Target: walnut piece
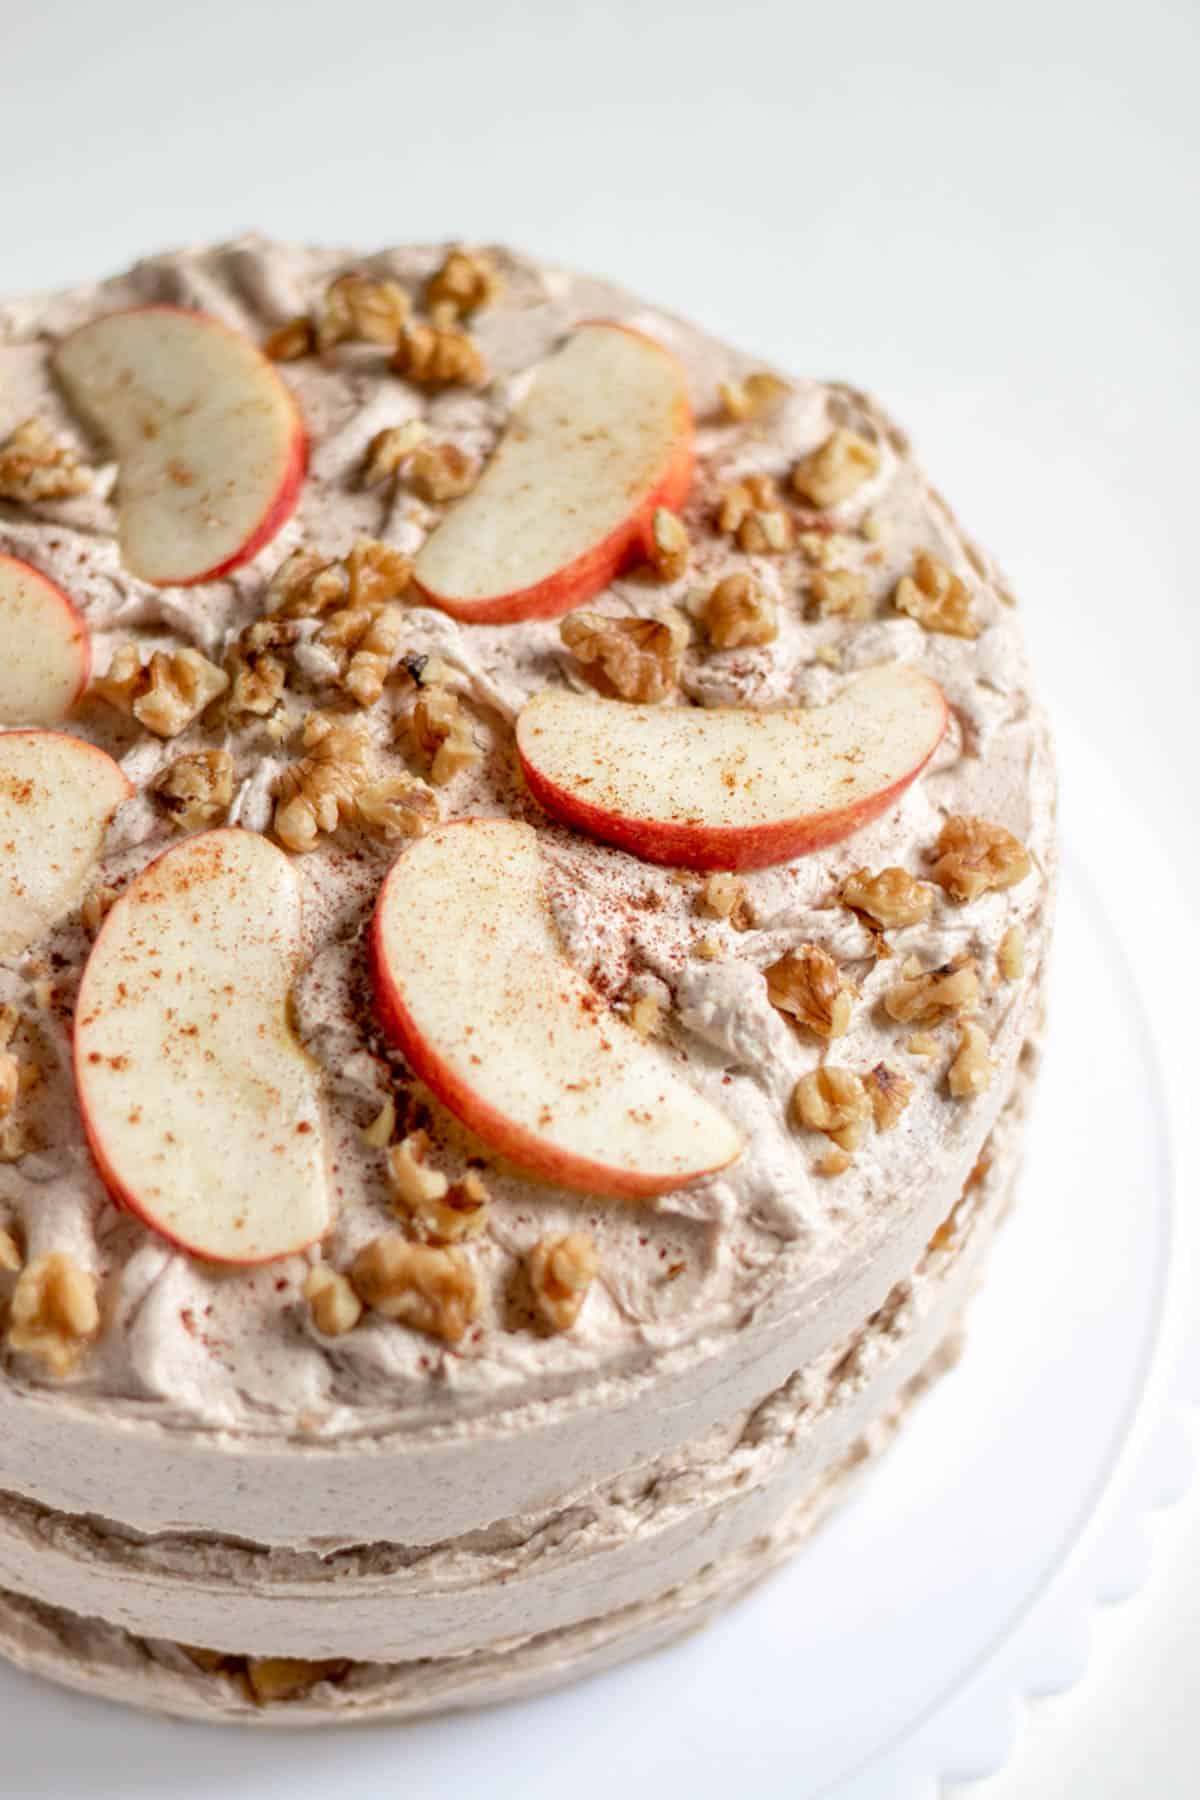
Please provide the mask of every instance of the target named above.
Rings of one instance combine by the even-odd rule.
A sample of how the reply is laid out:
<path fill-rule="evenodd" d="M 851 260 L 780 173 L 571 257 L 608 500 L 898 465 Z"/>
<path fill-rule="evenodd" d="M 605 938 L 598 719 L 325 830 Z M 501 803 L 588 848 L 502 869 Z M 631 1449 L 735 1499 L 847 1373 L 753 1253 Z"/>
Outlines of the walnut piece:
<path fill-rule="evenodd" d="M 407 477 L 408 483 L 418 495 L 430 503 L 439 504 L 458 498 L 468 492 L 478 478 L 479 466 L 474 458 L 452 442 L 421 443 L 408 458 Z"/>
<path fill-rule="evenodd" d="M 169 814 L 175 826 L 182 831 L 195 831 L 213 824 L 226 813 L 231 802 L 233 789 L 233 759 L 228 751 L 216 749 L 188 753 L 178 758 L 157 776 L 152 785 L 160 803 Z"/>
<path fill-rule="evenodd" d="M 647 552 L 649 562 L 659 579 L 665 582 L 675 581 L 684 575 L 689 565 L 691 546 L 686 528 L 677 514 L 664 507 L 658 507 L 653 512 Z"/>
<path fill-rule="evenodd" d="M 908 1104 L 914 1090 L 914 1084 L 909 1078 L 881 1061 L 873 1067 L 863 1079 L 871 1105 L 876 1129 L 884 1132 L 894 1129 Z"/>
<path fill-rule="evenodd" d="M 777 376 L 765 371 L 754 371 L 739 381 L 723 381 L 718 384 L 718 391 L 724 413 L 731 421 L 742 422 L 763 417 L 782 401 L 791 390 L 786 382 Z"/>
<path fill-rule="evenodd" d="M 629 1024 L 641 1037 L 649 1037 L 655 1035 L 661 1027 L 664 1005 L 657 995 L 650 993 L 644 993 L 634 998 L 628 1009 L 627 1016 Z"/>
<path fill-rule="evenodd" d="M 312 319 L 306 315 L 300 315 L 286 321 L 269 334 L 263 345 L 263 352 L 270 360 L 282 362 L 298 360 L 313 353 L 316 348 L 316 333 Z"/>
<path fill-rule="evenodd" d="M 920 1032 L 912 1035 L 907 1041 L 905 1047 L 909 1053 L 920 1058 L 927 1059 L 937 1055 L 939 1048 L 939 1043 L 937 1037 L 925 1032 Z"/>
<path fill-rule="evenodd" d="M 765 644 L 778 636 L 777 608 L 774 601 L 748 573 L 740 572 L 725 577 L 713 588 L 706 602 L 703 616 L 708 638 L 715 647 L 722 649 Z"/>
<path fill-rule="evenodd" d="M 845 568 L 817 569 L 809 577 L 809 594 L 815 611 L 821 616 L 843 616 L 852 620 L 860 620 L 869 617 L 873 609 L 868 581 L 864 574 Z"/>
<path fill-rule="evenodd" d="M 944 564 L 923 550 L 915 558 L 912 573 L 901 578 L 893 592 L 892 603 L 896 610 L 912 618 L 926 630 L 971 639 L 977 637 L 982 627 L 971 611 L 970 594 L 963 581 Z"/>
<path fill-rule="evenodd" d="M 763 972 L 771 1005 L 795 1018 L 821 1038 L 830 1039 L 844 1035 L 849 1026 L 851 1014 L 851 992 L 842 982 L 838 964 L 818 945 L 806 943 L 790 951 Z"/>
<path fill-rule="evenodd" d="M 15 1105 L 21 1087 L 20 1064 L 10 1047 L 19 1021 L 16 1009 L 10 1005 L 0 1005 L 0 1121 L 6 1119 Z"/>
<path fill-rule="evenodd" d="M 591 1284 L 599 1270 L 599 1255 L 593 1239 L 587 1233 L 573 1232 L 562 1236 L 540 1240 L 529 1253 L 527 1268 L 530 1286 L 538 1313 L 543 1323 L 553 1331 L 568 1331 L 576 1322 Z"/>
<path fill-rule="evenodd" d="M 0 499 L 23 504 L 34 504 L 46 500 L 71 497 L 87 491 L 91 484 L 90 472 L 81 466 L 73 450 L 53 437 L 40 420 L 35 417 L 23 421 L 0 445 Z"/>
<path fill-rule="evenodd" d="M 312 1267 L 304 1283 L 302 1292 L 308 1303 L 313 1322 L 319 1331 L 328 1336 L 340 1336 L 354 1329 L 361 1319 L 364 1307 L 347 1278 L 327 1265 L 319 1263 Z"/>
<path fill-rule="evenodd" d="M 409 585 L 412 573 L 412 560 L 394 546 L 376 538 L 365 537 L 357 539 L 344 563 L 350 608 L 381 605 L 397 599 Z"/>
<path fill-rule="evenodd" d="M 717 530 L 734 538 L 740 549 L 748 553 L 771 554 L 789 549 L 795 540 L 793 520 L 782 508 L 776 484 L 769 475 L 752 474 L 742 478 L 725 490 L 721 497 L 716 519 Z"/>
<path fill-rule="evenodd" d="M 481 1302 L 477 1278 L 471 1261 L 464 1250 L 413 1243 L 399 1233 L 386 1233 L 372 1240 L 356 1256 L 349 1275 L 360 1300 L 383 1316 L 449 1342 L 459 1342 L 479 1313 Z"/>
<path fill-rule="evenodd" d="M 117 896 L 116 890 L 106 884 L 101 883 L 91 888 L 85 896 L 80 906 L 80 920 L 86 932 L 93 937 L 97 934 L 101 925 Z"/>
<path fill-rule="evenodd" d="M 1025 974 L 1025 936 L 1023 928 L 1018 922 L 1008 927 L 1000 941 L 996 955 L 997 971 L 1000 979 L 1007 982 L 1016 981 Z"/>
<path fill-rule="evenodd" d="M 417 385 L 433 389 L 452 385 L 481 386 L 486 382 L 487 376 L 481 353 L 475 340 L 457 326 L 416 323 L 403 327 L 389 365 L 393 372 Z"/>
<path fill-rule="evenodd" d="M 273 712 L 282 698 L 287 678 L 287 665 L 280 652 L 288 650 L 298 637 L 299 627 L 294 621 L 280 617 L 270 616 L 254 622 L 242 631 L 226 653 L 226 664 L 230 685 L 225 704 L 227 715 L 233 718 L 246 714 L 264 717 Z"/>
<path fill-rule="evenodd" d="M 851 910 L 864 915 L 877 927 L 884 930 L 908 926 L 922 922 L 930 916 L 933 900 L 933 890 L 900 867 L 890 866 L 873 875 L 867 867 L 860 867 L 845 878 L 839 893 L 841 904 Z"/>
<path fill-rule="evenodd" d="M 21 1268 L 23 1259 L 18 1243 L 8 1230 L 0 1228 L 0 1273 L 17 1273 Z"/>
<path fill-rule="evenodd" d="M 245 1679 L 251 1698 L 260 1706 L 305 1698 L 321 1682 L 335 1680 L 345 1674 L 350 1665 L 346 1659 L 332 1659 L 313 1661 L 283 1657 L 249 1658 L 245 1661 Z M 222 1666 L 229 1660 L 222 1657 Z"/>
<path fill-rule="evenodd" d="M 468 717 L 458 697 L 447 688 L 435 686 L 421 689 L 410 716 L 410 730 L 417 747 L 429 761 L 430 777 L 435 784 L 444 785 L 462 770 L 479 762 L 481 753 L 472 736 Z"/>
<path fill-rule="evenodd" d="M 846 428 L 838 428 L 816 448 L 797 463 L 792 473 L 792 489 L 802 499 L 819 508 L 833 507 L 849 497 L 879 470 L 879 454 L 875 447 L 860 435 Z"/>
<path fill-rule="evenodd" d="M 479 1235 L 487 1226 L 489 1194 L 479 1176 L 470 1170 L 461 1180 L 451 1183 L 444 1173 L 428 1166 L 429 1138 L 424 1131 L 414 1131 L 388 1152 L 388 1174 L 394 1197 L 395 1209 L 417 1239 L 440 1247 L 463 1242 Z"/>
<path fill-rule="evenodd" d="M 382 1149 L 388 1146 L 395 1128 L 396 1120 L 396 1109 L 394 1099 L 389 1095 L 384 1098 L 377 1114 L 370 1124 L 359 1129 L 362 1141 L 373 1148 Z"/>
<path fill-rule="evenodd" d="M 971 1098 L 983 1092 L 990 1084 L 995 1069 L 988 1052 L 990 1043 L 983 1029 L 974 1021 L 964 1020 L 959 1023 L 959 1045 L 957 1053 L 948 1070 L 947 1079 L 950 1093 L 956 1098 Z"/>
<path fill-rule="evenodd" d="M 482 253 L 457 247 L 448 252 L 442 264 L 428 282 L 425 292 L 425 305 L 437 317 L 466 317 L 488 305 L 500 291 L 501 283 L 492 261 Z"/>
<path fill-rule="evenodd" d="M 28 1263 L 18 1277 L 11 1298 L 7 1339 L 10 1349 L 36 1356 L 58 1378 L 71 1373 L 88 1342 L 98 1334 L 100 1323 L 95 1277 L 63 1252 L 52 1250 Z"/>
<path fill-rule="evenodd" d="M 301 548 L 291 553 L 277 568 L 268 585 L 266 596 L 267 612 L 276 617 L 289 620 L 323 615 L 335 607 L 345 605 L 348 597 L 348 580 L 342 564 L 326 558 L 314 550 Z"/>
<path fill-rule="evenodd" d="M 118 710 L 134 717 L 155 735 L 165 739 L 180 735 L 230 683 L 230 677 L 194 648 L 154 652 L 143 667 L 136 647 L 128 643 L 117 651 L 105 675 L 93 681 L 93 691 Z"/>
<path fill-rule="evenodd" d="M 428 431 L 423 421 L 413 418 L 400 425 L 386 428 L 375 434 L 368 445 L 361 478 L 363 486 L 370 487 L 378 485 L 396 475 L 414 452 L 426 439 Z"/>
<path fill-rule="evenodd" d="M 362 341 L 390 348 L 395 346 L 412 308 L 410 296 L 402 286 L 392 280 L 371 278 L 358 273 L 349 273 L 336 278 L 327 289 L 315 320 L 315 347 L 322 353 L 345 341 Z"/>
<path fill-rule="evenodd" d="M 980 990 L 975 960 L 967 958 L 927 972 L 906 972 L 913 966 L 907 962 L 901 977 L 884 997 L 884 1007 L 889 1016 L 898 1022 L 925 1024 L 936 1023 L 949 1016 L 975 1010 L 978 1004 Z"/>
<path fill-rule="evenodd" d="M 1005 828 L 978 817 L 952 814 L 946 819 L 931 853 L 931 876 L 959 904 L 973 901 L 989 890 L 1007 888 L 1025 879 L 1032 869 L 1032 860 L 1022 843 Z"/>
<path fill-rule="evenodd" d="M 393 604 L 376 604 L 343 607 L 328 615 L 318 632 L 315 641 L 333 653 L 338 664 L 337 683 L 361 706 L 371 706 L 381 697 L 403 629 L 402 611 Z"/>
<path fill-rule="evenodd" d="M 560 637 L 589 679 L 599 690 L 633 702 L 651 703 L 660 701 L 676 687 L 689 629 L 681 615 L 671 610 L 663 619 L 632 617 L 612 618 L 586 610 L 568 614 L 560 623 Z"/>
<path fill-rule="evenodd" d="M 716 917 L 726 919 L 736 931 L 750 928 L 751 919 L 745 883 L 730 872 L 718 871 L 707 876 L 701 895 L 701 902 L 706 911 Z"/>
<path fill-rule="evenodd" d="M 357 821 L 365 831 L 388 842 L 420 836 L 441 817 L 439 798 L 423 780 L 407 773 L 385 777 L 362 789 L 356 799 Z"/>
<path fill-rule="evenodd" d="M 823 1177 L 835 1177 L 844 1173 L 853 1165 L 853 1158 L 845 1151 L 839 1148 L 829 1148 L 814 1163 L 814 1172 Z"/>
<path fill-rule="evenodd" d="M 322 834 L 330 833 L 353 815 L 358 796 L 368 780 L 368 743 L 363 720 L 313 711 L 304 722 L 300 745 L 308 753 L 285 770 L 277 780 L 273 829 L 286 849 L 300 853 L 312 850 Z"/>
<path fill-rule="evenodd" d="M 800 1078 L 793 1092 L 792 1108 L 797 1121 L 806 1128 L 824 1133 L 844 1150 L 852 1151 L 861 1145 L 872 1110 L 870 1098 L 861 1078 L 850 1070 L 827 1064 Z"/>

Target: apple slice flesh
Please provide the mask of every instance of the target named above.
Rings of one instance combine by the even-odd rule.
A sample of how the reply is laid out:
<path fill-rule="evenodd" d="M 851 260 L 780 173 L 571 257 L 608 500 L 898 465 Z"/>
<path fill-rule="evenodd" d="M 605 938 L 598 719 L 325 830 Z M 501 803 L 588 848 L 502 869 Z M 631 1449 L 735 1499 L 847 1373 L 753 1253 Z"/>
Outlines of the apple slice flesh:
<path fill-rule="evenodd" d="M 63 918 L 80 898 L 114 812 L 134 791 L 123 771 L 104 751 L 67 734 L 42 730 L 0 732 L 0 956 L 18 955 Z"/>
<path fill-rule="evenodd" d="M 64 720 L 88 684 L 91 666 L 90 636 L 71 600 L 57 585 L 22 560 L 0 554 L 0 724 L 48 725 Z"/>
<path fill-rule="evenodd" d="M 540 370 L 477 485 L 433 531 L 415 560 L 415 579 L 431 603 L 465 621 L 496 623 L 557 616 L 593 596 L 647 546 L 654 509 L 681 505 L 691 480 L 694 435 L 684 371 L 672 353 L 637 331 L 611 323 L 584 323 Z"/>
<path fill-rule="evenodd" d="M 241 1264 L 266 1261 L 306 1247 L 329 1227 L 331 1216 L 316 1068 L 289 1026 L 288 1001 L 300 954 L 301 907 L 297 875 L 284 853 L 255 833 L 224 828 L 189 838 L 148 865 L 110 910 L 86 964 L 77 1002 L 74 1055 L 77 1088 L 88 1142 L 103 1179 L 115 1197 L 170 1241 L 210 1260 Z"/>
<path fill-rule="evenodd" d="M 466 819 L 442 827 L 417 840 L 398 860 L 384 883 L 371 930 L 371 955 L 380 1020 L 416 1072 L 455 1115 L 502 1155 L 549 1180 L 586 1193 L 635 1198 L 668 1191 L 731 1163 L 743 1147 L 736 1128 L 673 1069 L 664 1051 L 648 1044 L 610 1010 L 565 957 L 544 889 L 544 867 L 533 828 L 513 821 Z"/>
<path fill-rule="evenodd" d="M 244 563 L 270 542 L 293 511 L 304 479 L 307 439 L 293 398 L 271 363 L 250 340 L 207 315 L 164 306 L 151 306 L 108 315 L 79 328 L 61 343 L 54 358 L 58 376 L 81 416 L 109 445 L 119 462 L 117 501 L 122 560 L 132 573 L 155 585 L 186 585 L 219 577 Z"/>
<path fill-rule="evenodd" d="M 837 842 L 885 811 L 916 778 L 942 739 L 947 717 L 945 698 L 935 681 L 913 668 L 890 664 L 861 676 L 825 708 L 773 710 L 640 706 L 553 689 L 532 698 L 517 722 L 517 746 L 529 791 L 544 809 L 577 830 L 620 846 L 646 860 L 696 869 L 746 869 L 778 863 Z"/>

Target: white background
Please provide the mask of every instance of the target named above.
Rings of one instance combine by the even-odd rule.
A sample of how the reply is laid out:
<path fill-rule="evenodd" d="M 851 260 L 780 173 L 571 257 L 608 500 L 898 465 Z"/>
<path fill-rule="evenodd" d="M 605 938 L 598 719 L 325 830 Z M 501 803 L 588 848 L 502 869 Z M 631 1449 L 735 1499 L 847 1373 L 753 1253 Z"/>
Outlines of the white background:
<path fill-rule="evenodd" d="M 1049 702 L 1099 750 L 1115 784 L 1173 858 L 1183 891 L 1147 874 L 1115 834 L 1101 855 L 1123 915 L 1140 920 L 1126 946 L 1143 980 L 1181 1116 L 1193 1106 L 1188 1025 L 1196 1000 L 1195 882 L 1200 879 L 1195 796 L 1200 627 L 1190 554 L 1199 504 L 1193 420 L 1200 397 L 1200 126 L 1200 7 L 1195 0 L 983 5 L 820 0 L 561 5 L 475 0 L 426 5 L 143 0 L 0 0 L 0 291 L 17 291 L 110 273 L 136 254 L 257 226 L 279 237 L 372 245 L 423 237 L 504 238 L 548 258 L 606 272 L 782 364 L 871 386 L 905 422 L 951 504 L 1004 561 L 1021 600 Z M 1087 1681 L 1036 1715 L 1005 1773 L 977 1791 L 981 1800 L 1194 1796 L 1200 1777 L 1200 1502 L 1194 1497 L 1158 1527 L 1153 1577 L 1141 1596 L 1098 1627 Z M 1098 967 L 1095 1054 L 1104 1056 L 1104 970 Z M 1180 1161 L 1183 1197 L 1198 1190 Z"/>

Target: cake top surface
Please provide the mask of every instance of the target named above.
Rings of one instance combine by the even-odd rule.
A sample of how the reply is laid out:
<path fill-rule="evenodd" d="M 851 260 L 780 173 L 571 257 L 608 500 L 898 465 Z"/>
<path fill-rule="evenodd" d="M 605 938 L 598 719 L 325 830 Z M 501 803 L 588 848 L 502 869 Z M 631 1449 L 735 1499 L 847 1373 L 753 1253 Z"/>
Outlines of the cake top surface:
<path fill-rule="evenodd" d="M 0 306 L 0 557 L 15 558 L 68 597 L 91 637 L 92 683 L 60 728 L 114 759 L 82 784 L 74 870 L 38 926 L 0 935 L 0 1272 L 8 1313 L 3 1380 L 159 1424 L 331 1438 L 470 1418 L 709 1352 L 753 1318 L 820 1309 L 826 1342 L 860 1322 L 838 1311 L 848 1269 L 888 1259 L 890 1237 L 934 1187 L 953 1201 L 987 1127 L 989 1075 L 1012 1064 L 1030 1024 L 1026 997 L 1046 939 L 1053 858 L 1053 775 L 1012 603 L 995 565 L 964 536 L 880 408 L 848 386 L 784 378 L 615 288 L 496 249 L 478 258 L 427 245 L 364 257 L 250 240 L 157 258 L 104 285 Z M 627 1147 L 624 1194 L 580 1191 L 523 1173 L 518 1138 L 474 1135 L 415 1075 L 380 1007 L 369 932 L 386 874 L 411 839 L 424 859 L 450 820 L 520 821 L 543 877 L 521 941 L 663 1078 L 686 1086 L 693 1131 L 739 1138 L 672 1191 L 635 1192 L 651 1151 Z M 76 1015 L 85 965 L 147 865 L 198 830 L 231 829 L 210 851 L 235 863 L 240 899 L 220 922 L 222 991 L 237 997 L 210 1029 L 228 1067 L 252 989 L 277 1040 L 276 1107 L 305 1134 L 252 1167 L 251 1224 L 269 1250 L 288 1181 L 321 1190 L 307 1248 L 247 1266 L 182 1249 L 110 1196 L 89 1149 L 79 1099 L 112 1112 L 114 1075 L 80 1063 L 107 990 L 98 952 Z M 565 822 L 554 784 L 587 784 L 586 733 L 633 732 L 630 767 L 610 758 L 600 811 L 653 813 L 690 825 L 706 805 L 688 730 L 733 734 L 787 730 L 786 710 L 832 707 L 869 673 L 901 668 L 938 684 L 949 721 L 923 773 L 863 825 L 805 853 L 736 874 L 639 853 Z M 295 490 L 269 519 L 139 506 L 151 432 L 115 425 L 104 365 L 72 366 L 73 332 L 127 308 L 194 308 L 271 352 L 308 435 L 307 466 L 271 429 L 214 435 L 214 480 Z M 529 504 L 532 464 L 497 469 L 496 445 L 546 429 L 543 378 L 589 336 L 598 345 L 569 412 L 572 428 L 622 393 L 647 339 L 679 360 L 694 421 L 694 468 L 666 469 L 641 551 L 599 590 L 545 618 L 472 617 L 523 583 L 546 594 L 586 528 L 598 542 L 621 529 L 620 480 L 641 481 L 652 409 L 674 431 L 670 382 L 597 448 L 575 446 L 546 473 L 547 526 Z M 440 1031 L 446 991 L 496 1010 L 478 920 L 448 910 L 393 919 L 394 956 L 445 956 L 447 977 L 418 996 Z M 213 1117 L 177 1096 L 174 1182 L 218 1180 L 230 1124 L 220 1084 L 204 1089 Z M 521 774 L 515 722 L 546 689 L 574 709 Z M 214 544 L 231 572 L 187 586 L 189 559 Z M 620 1160 L 607 1117 L 601 1085 L 592 1161 Z M 2 584 L 9 633 L 42 603 Z M 495 1105 L 519 1114 L 522 1064 Z M 146 911 L 143 954 L 173 915 Z M 518 856 L 497 904 L 506 905 L 529 870 Z M 671 779 L 647 783 L 646 769 L 674 756 Z M 153 429 L 175 430 L 177 393 Z M 438 889 L 403 891 L 413 909 Z M 10 709 L 6 726 L 44 724 Z"/>

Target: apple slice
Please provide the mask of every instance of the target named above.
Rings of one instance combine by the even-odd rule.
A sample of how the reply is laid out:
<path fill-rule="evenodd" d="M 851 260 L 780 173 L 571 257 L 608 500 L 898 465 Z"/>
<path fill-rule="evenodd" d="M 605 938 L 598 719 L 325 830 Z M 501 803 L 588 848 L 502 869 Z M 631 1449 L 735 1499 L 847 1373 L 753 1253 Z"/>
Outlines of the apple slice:
<path fill-rule="evenodd" d="M 0 733 L 0 956 L 18 955 L 60 920 L 79 899 L 114 812 L 135 790 L 125 774 L 107 753 L 79 739 L 58 732 L 33 730 Z"/>
<path fill-rule="evenodd" d="M 548 1180 L 588 1193 L 637 1198 L 663 1193 L 725 1166 L 739 1155 L 743 1142 L 732 1124 L 672 1068 L 665 1052 L 646 1043 L 610 1010 L 565 957 L 545 893 L 543 864 L 534 830 L 524 823 L 474 818 L 450 823 L 415 841 L 394 865 L 380 893 L 369 946 L 381 1023 L 417 1073 L 453 1113 L 499 1153 Z"/>
<path fill-rule="evenodd" d="M 87 686 L 91 668 L 91 646 L 87 628 L 67 595 L 44 575 L 15 557 L 0 556 L 0 724 L 48 725 L 64 719 Z"/>
<path fill-rule="evenodd" d="M 324 1233 L 332 1221 L 316 1067 L 291 1030 L 288 998 L 300 955 L 301 905 L 297 875 L 285 854 L 257 833 L 224 828 L 191 837 L 151 863 L 112 907 L 96 940 L 82 978 L 75 1014 L 74 1065 L 88 1145 L 112 1195 L 170 1241 L 210 1260 L 241 1264 L 262 1262 L 302 1249 Z"/>
<path fill-rule="evenodd" d="M 947 705 L 938 684 L 916 669 L 890 664 L 859 677 L 825 708 L 770 711 L 636 705 L 558 690 L 543 692 L 526 704 L 517 721 L 517 748 L 530 793 L 548 812 L 580 831 L 620 846 L 645 860 L 698 869 L 746 869 L 778 863 L 839 841 L 882 813 L 920 773 L 941 740 L 947 719 Z"/>
<path fill-rule="evenodd" d="M 76 330 L 59 345 L 54 364 L 64 387 L 86 422 L 108 442 L 120 465 L 117 499 L 121 555 L 132 574 L 157 585 L 185 585 L 213 579 L 245 563 L 269 543 L 295 509 L 308 456 L 306 437 L 294 399 L 272 365 L 250 340 L 205 314 L 164 306 L 149 306 L 105 316 Z"/>
<path fill-rule="evenodd" d="M 431 534 L 415 560 L 415 580 L 431 602 L 464 621 L 491 623 L 555 617 L 598 593 L 633 557 L 645 552 L 656 507 L 678 508 L 690 484 L 693 456 L 693 429 L 684 370 L 673 355 L 644 334 L 613 323 L 591 322 L 579 326 L 563 347 L 541 368 L 478 483 Z"/>

